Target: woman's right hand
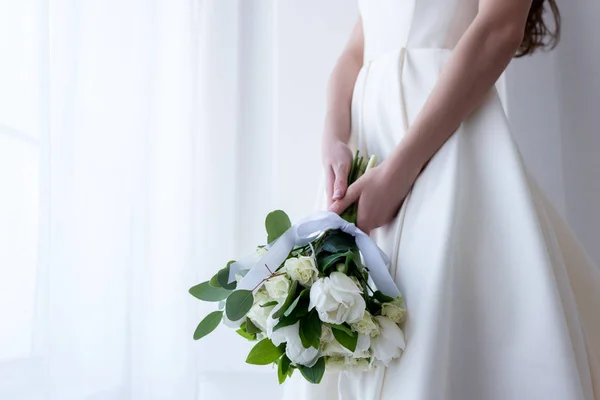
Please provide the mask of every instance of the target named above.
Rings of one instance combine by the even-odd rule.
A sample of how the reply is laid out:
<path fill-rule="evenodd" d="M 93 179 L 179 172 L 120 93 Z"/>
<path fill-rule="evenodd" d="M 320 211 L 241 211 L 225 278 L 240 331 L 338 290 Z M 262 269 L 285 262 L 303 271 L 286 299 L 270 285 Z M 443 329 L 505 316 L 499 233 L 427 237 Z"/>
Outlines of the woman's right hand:
<path fill-rule="evenodd" d="M 337 138 L 329 141 L 324 141 L 322 150 L 323 164 L 325 172 L 328 207 L 335 201 L 344 197 L 348 186 L 348 176 L 353 160 L 353 153 L 347 144 Z"/>

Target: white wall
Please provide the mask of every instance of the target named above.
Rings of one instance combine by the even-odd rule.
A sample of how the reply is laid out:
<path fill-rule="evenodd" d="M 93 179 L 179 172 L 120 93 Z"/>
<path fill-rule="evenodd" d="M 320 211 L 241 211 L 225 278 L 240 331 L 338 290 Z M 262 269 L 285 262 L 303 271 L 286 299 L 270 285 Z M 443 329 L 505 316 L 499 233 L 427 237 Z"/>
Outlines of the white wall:
<path fill-rule="evenodd" d="M 561 111 L 561 126 L 567 212 L 568 219 L 591 256 L 600 264 L 600 84 L 600 41 L 597 31 L 597 25 L 600 18 L 600 3 L 593 1 L 563 3 L 561 7 L 563 18 L 563 39 L 556 52 L 558 63 L 558 80 L 560 89 Z"/>
<path fill-rule="evenodd" d="M 277 135 L 276 156 L 280 160 L 295 159 L 294 163 L 289 163 L 282 169 L 283 162 L 276 162 L 277 174 L 276 179 L 281 182 L 292 179 L 296 179 L 294 194 L 297 200 L 289 201 L 290 193 L 281 193 L 275 200 L 276 205 L 288 211 L 293 216 L 298 218 L 313 210 L 315 203 L 314 195 L 321 176 L 321 164 L 313 160 L 320 160 L 320 142 L 325 112 L 325 97 L 328 78 L 358 16 L 357 2 L 353 0 L 285 0 L 277 2 L 276 71 L 276 129 Z M 305 204 L 301 209 L 298 204 Z M 305 160 L 312 161 L 307 164 Z"/>
<path fill-rule="evenodd" d="M 600 236 L 600 131 L 599 125 L 600 92 L 600 42 L 597 38 L 596 25 L 600 17 L 600 4 L 595 2 L 560 3 L 563 20 L 563 36 L 558 48 L 550 54 L 540 54 L 513 62 L 508 72 L 508 110 L 510 119 L 526 161 L 541 185 L 568 221 L 591 257 L 600 263 L 600 248 L 597 243 Z"/>

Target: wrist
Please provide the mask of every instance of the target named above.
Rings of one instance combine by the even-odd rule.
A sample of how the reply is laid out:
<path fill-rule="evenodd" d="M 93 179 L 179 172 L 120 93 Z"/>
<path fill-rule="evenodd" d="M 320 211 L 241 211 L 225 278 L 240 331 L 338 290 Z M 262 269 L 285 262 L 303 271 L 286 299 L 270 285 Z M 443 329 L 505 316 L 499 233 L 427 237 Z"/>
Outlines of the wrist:
<path fill-rule="evenodd" d="M 325 119 L 323 139 L 323 143 L 330 143 L 341 142 L 345 144 L 348 144 L 350 136 L 350 115 L 345 116 L 341 113 L 328 112 Z"/>
<path fill-rule="evenodd" d="M 404 176 L 417 177 L 426 163 L 419 155 L 418 151 L 407 144 L 407 143 L 402 142 L 398 144 L 396 148 L 389 157 L 386 163 L 386 172 L 393 180 L 401 175 Z"/>

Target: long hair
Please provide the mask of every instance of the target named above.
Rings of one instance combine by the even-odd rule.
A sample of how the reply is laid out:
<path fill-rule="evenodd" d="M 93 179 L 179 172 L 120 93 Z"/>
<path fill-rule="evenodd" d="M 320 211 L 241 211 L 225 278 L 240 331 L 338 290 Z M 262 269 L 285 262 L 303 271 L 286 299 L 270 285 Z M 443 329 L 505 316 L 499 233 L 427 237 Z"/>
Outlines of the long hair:
<path fill-rule="evenodd" d="M 560 38 L 561 26 L 561 16 L 555 0 L 533 0 L 526 24 L 523 40 L 517 52 L 516 57 L 520 57 L 534 53 L 537 49 L 552 49 L 556 47 Z M 544 15 L 547 10 L 546 4 L 553 15 L 553 24 L 549 27 L 544 19 Z"/>

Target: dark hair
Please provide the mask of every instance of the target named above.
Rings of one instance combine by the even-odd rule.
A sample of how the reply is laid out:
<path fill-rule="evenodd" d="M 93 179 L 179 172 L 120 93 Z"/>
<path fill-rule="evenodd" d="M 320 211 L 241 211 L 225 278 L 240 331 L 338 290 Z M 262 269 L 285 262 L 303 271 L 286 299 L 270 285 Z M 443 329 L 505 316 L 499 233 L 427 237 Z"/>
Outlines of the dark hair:
<path fill-rule="evenodd" d="M 560 38 L 561 26 L 561 16 L 555 0 L 533 0 L 526 24 L 523 40 L 517 52 L 516 57 L 520 57 L 534 53 L 537 49 L 552 49 L 556 47 Z M 544 19 L 547 4 L 554 18 L 553 26 L 549 27 Z"/>

